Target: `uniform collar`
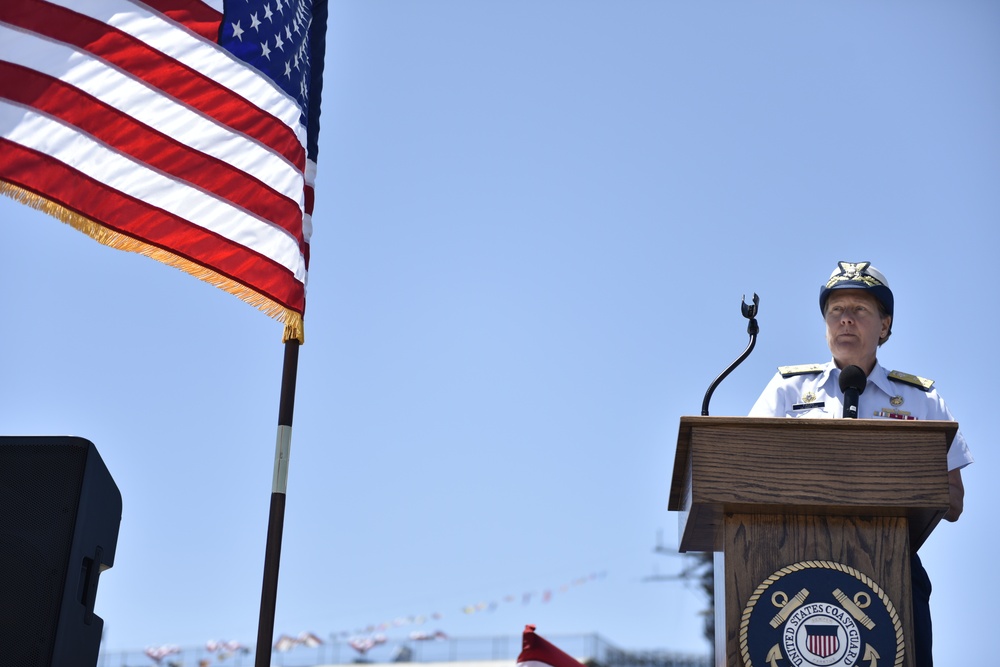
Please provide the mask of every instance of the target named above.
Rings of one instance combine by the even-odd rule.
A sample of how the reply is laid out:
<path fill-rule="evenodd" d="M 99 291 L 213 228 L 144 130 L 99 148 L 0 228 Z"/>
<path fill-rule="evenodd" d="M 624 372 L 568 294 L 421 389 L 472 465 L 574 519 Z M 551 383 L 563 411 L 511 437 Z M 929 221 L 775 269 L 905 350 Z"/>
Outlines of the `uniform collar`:
<path fill-rule="evenodd" d="M 895 394 L 895 389 L 892 383 L 888 377 L 887 371 L 876 361 L 874 368 L 867 378 L 869 383 L 873 384 L 888 395 L 891 396 Z M 825 366 L 819 380 L 820 386 L 824 385 L 832 379 L 835 388 L 839 389 L 839 378 L 840 370 L 832 358 Z"/>
<path fill-rule="evenodd" d="M 833 388 L 839 388 L 839 370 L 836 365 L 835 361 L 832 359 L 824 365 L 823 370 L 818 380 L 818 386 L 822 387 L 832 380 L 833 380 Z"/>
<path fill-rule="evenodd" d="M 874 384 L 888 396 L 892 396 L 897 393 L 895 388 L 888 376 L 886 369 L 876 362 L 876 364 L 872 372 L 869 376 L 869 381 Z"/>

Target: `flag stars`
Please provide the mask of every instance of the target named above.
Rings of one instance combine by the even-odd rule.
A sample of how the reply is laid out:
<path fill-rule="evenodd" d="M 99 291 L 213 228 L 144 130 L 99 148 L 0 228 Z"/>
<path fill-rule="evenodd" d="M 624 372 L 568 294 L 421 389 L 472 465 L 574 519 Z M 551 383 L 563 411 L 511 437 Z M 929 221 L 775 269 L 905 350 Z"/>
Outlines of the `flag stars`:
<path fill-rule="evenodd" d="M 302 104 L 308 100 L 309 50 L 311 21 L 310 6 L 313 0 L 248 0 L 237 9 L 233 6 L 238 0 L 226 3 L 232 13 L 226 20 L 226 37 L 234 44 L 244 41 L 243 48 L 250 51 L 241 57 L 271 78 L 290 96 Z"/>

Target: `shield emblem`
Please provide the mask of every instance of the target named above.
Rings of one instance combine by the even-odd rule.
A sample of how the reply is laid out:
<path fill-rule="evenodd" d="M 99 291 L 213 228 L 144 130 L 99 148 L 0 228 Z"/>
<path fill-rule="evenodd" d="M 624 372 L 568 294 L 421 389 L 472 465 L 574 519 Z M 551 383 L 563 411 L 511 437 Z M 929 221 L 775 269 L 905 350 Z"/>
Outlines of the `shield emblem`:
<path fill-rule="evenodd" d="M 826 658 L 836 653 L 839 649 L 838 625 L 806 625 L 805 628 L 807 635 L 807 649 L 816 656 L 822 658 Z"/>

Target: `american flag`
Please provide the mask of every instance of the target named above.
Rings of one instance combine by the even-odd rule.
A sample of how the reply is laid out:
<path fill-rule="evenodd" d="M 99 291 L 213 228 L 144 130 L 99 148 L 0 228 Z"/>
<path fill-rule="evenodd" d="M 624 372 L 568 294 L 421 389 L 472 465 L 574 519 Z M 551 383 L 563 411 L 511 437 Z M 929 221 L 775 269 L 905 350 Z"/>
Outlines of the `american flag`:
<path fill-rule="evenodd" d="M 0 0 L 0 191 L 51 214 L 109 246 L 145 254 L 225 289 L 285 323 L 285 338 L 302 338 L 327 13 L 327 0 Z"/>

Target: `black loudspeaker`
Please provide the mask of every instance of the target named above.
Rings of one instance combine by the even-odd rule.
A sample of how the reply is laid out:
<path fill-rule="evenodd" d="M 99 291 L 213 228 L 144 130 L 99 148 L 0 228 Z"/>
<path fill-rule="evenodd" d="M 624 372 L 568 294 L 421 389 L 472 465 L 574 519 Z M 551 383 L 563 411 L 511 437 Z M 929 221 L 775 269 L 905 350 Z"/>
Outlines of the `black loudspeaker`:
<path fill-rule="evenodd" d="M 122 511 L 121 494 L 92 442 L 78 437 L 22 437 L 0 436 L 0 665 L 23 667 L 94 667 L 97 663 L 104 621 L 93 613 L 99 574 L 113 565 Z"/>

